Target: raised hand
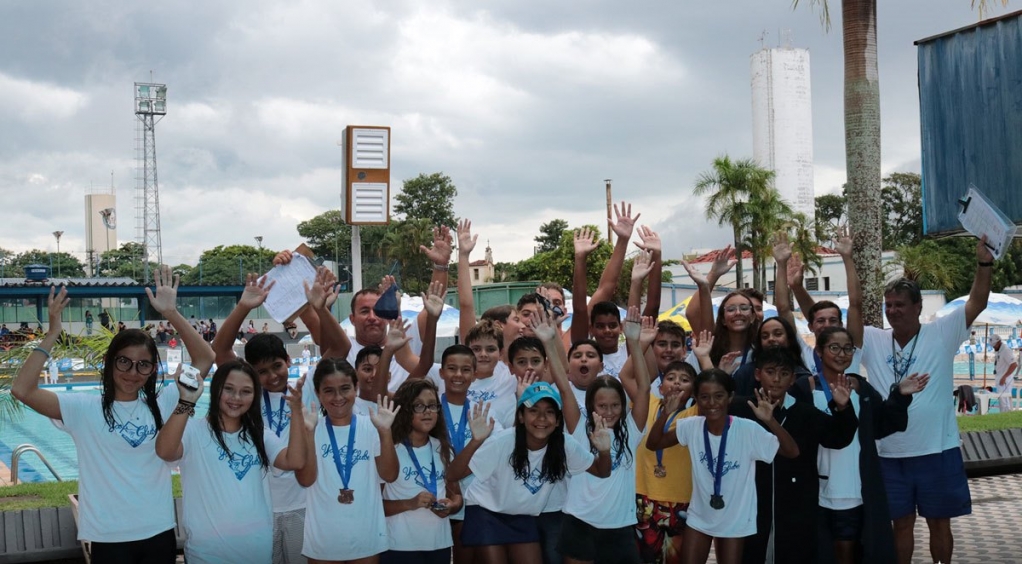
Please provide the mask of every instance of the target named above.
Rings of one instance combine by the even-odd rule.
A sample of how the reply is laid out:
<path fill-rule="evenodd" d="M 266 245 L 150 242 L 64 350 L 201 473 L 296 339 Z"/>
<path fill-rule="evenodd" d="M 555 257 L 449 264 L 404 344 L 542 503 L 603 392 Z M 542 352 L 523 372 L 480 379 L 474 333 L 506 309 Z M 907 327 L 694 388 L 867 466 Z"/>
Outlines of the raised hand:
<path fill-rule="evenodd" d="M 788 238 L 788 234 L 784 231 L 779 231 L 772 237 L 772 244 L 773 248 L 772 252 L 775 260 L 778 264 L 784 264 L 791 258 L 792 254 L 791 247 Z"/>
<path fill-rule="evenodd" d="M 288 393 L 284 396 L 292 413 L 301 412 L 303 408 L 303 404 L 302 400 L 303 396 L 302 392 L 306 380 L 306 376 L 301 376 L 295 383 L 294 385 L 289 384 L 287 385 Z"/>
<path fill-rule="evenodd" d="M 636 306 L 630 306 L 627 311 L 623 326 L 623 331 L 627 340 L 633 341 L 639 339 L 642 328 L 642 319 L 639 314 L 639 308 Z"/>
<path fill-rule="evenodd" d="M 423 306 L 429 316 L 433 318 L 438 318 L 442 314 L 444 303 L 443 299 L 446 293 L 446 289 L 444 283 L 437 281 L 431 282 L 426 292 L 422 294 Z"/>
<path fill-rule="evenodd" d="M 604 419 L 594 411 L 591 415 L 592 420 L 594 424 L 594 430 L 589 435 L 590 443 L 596 448 L 598 452 L 607 453 L 611 452 L 612 438 L 611 430 L 607 428 L 606 424 Z"/>
<path fill-rule="evenodd" d="M 653 253 L 660 253 L 662 249 L 661 239 L 657 233 L 647 226 L 640 226 L 636 232 L 640 240 L 633 243 L 641 249 Z"/>
<path fill-rule="evenodd" d="M 683 399 L 688 399 L 683 397 L 682 391 L 680 387 L 675 387 L 676 393 L 670 396 L 664 396 L 662 405 L 664 409 L 664 413 L 673 413 L 681 408 Z"/>
<path fill-rule="evenodd" d="M 789 285 L 793 287 L 801 287 L 803 282 L 804 273 L 804 269 L 801 257 L 797 255 L 793 255 L 786 265 Z"/>
<path fill-rule="evenodd" d="M 63 284 L 58 292 L 54 286 L 51 286 L 47 302 L 49 324 L 47 330 L 50 333 L 60 333 L 62 329 L 61 318 L 61 313 L 69 303 L 70 299 L 68 296 L 66 287 Z"/>
<path fill-rule="evenodd" d="M 713 333 L 707 330 L 703 330 L 699 334 L 693 341 L 692 351 L 696 356 L 698 358 L 708 358 L 714 341 Z"/>
<path fill-rule="evenodd" d="M 657 325 L 656 318 L 652 316 L 642 316 L 639 338 L 639 344 L 644 348 L 650 346 L 655 340 L 657 333 Z"/>
<path fill-rule="evenodd" d="M 574 231 L 574 252 L 576 257 L 580 256 L 585 257 L 598 248 L 599 244 L 594 231 L 588 227 L 584 227 Z"/>
<path fill-rule="evenodd" d="M 433 228 L 433 239 L 431 247 L 420 245 L 420 251 L 435 265 L 448 265 L 452 254 L 453 238 L 450 232 L 450 228 L 446 226 L 441 226 Z"/>
<path fill-rule="evenodd" d="M 406 345 L 412 338 L 407 334 L 412 324 L 406 322 L 402 317 L 388 322 L 388 331 L 386 337 L 384 346 L 390 350 L 395 351 Z"/>
<path fill-rule="evenodd" d="M 740 351 L 732 351 L 724 354 L 718 364 L 718 368 L 730 374 L 734 372 L 738 365 L 738 361 L 744 352 Z"/>
<path fill-rule="evenodd" d="M 490 403 L 481 404 L 477 402 L 472 405 L 471 418 L 469 422 L 473 440 L 482 441 L 486 439 L 490 435 L 494 428 L 495 423 L 493 418 L 489 416 L 490 408 Z"/>
<path fill-rule="evenodd" d="M 640 281 L 644 279 L 649 275 L 653 268 L 654 262 L 651 251 L 641 250 L 634 259 L 631 275 L 631 281 Z"/>
<path fill-rule="evenodd" d="M 536 337 L 543 341 L 549 341 L 557 337 L 557 327 L 550 313 L 545 310 L 541 310 L 539 314 L 530 316 L 529 323 Z"/>
<path fill-rule="evenodd" d="M 198 384 L 197 389 L 194 390 L 181 384 L 179 378 L 183 370 L 183 364 L 179 363 L 177 368 L 172 376 L 173 380 L 177 383 L 180 399 L 195 404 L 202 395 L 204 384 L 204 378 L 200 376 L 196 378 Z"/>
<path fill-rule="evenodd" d="M 714 281 L 718 280 L 722 276 L 730 271 L 737 263 L 733 247 L 729 244 L 716 256 L 712 264 L 710 272 L 710 276 L 712 276 Z"/>
<path fill-rule="evenodd" d="M 457 227 L 458 247 L 459 255 L 463 254 L 467 257 L 475 247 L 478 238 L 478 234 L 474 235 L 471 232 L 471 221 L 467 219 L 461 219 L 458 223 Z"/>
<path fill-rule="evenodd" d="M 317 401 L 315 399 L 310 402 L 308 406 L 301 409 L 303 417 L 303 422 L 306 430 L 310 432 L 314 431 L 318 422 L 320 411 Z"/>
<path fill-rule="evenodd" d="M 914 373 L 898 382 L 899 390 L 903 395 L 915 394 L 924 390 L 928 383 L 930 378 L 928 373 L 920 374 Z"/>
<path fill-rule="evenodd" d="M 849 230 L 847 225 L 844 225 L 838 228 L 837 239 L 835 243 L 835 249 L 842 257 L 846 258 L 851 257 L 853 249 L 853 241 L 849 234 Z"/>
<path fill-rule="evenodd" d="M 747 403 L 752 409 L 756 417 L 763 422 L 767 422 L 772 419 L 774 410 L 781 400 L 771 402 L 768 393 L 758 388 L 754 391 L 758 402 L 755 405 L 750 399 Z"/>
<path fill-rule="evenodd" d="M 692 265 L 683 259 L 680 262 L 685 269 L 693 283 L 705 289 L 709 289 L 710 283 L 706 275 L 705 275 Z"/>
<path fill-rule="evenodd" d="M 250 310 L 256 309 L 264 303 L 270 291 L 275 284 L 275 280 L 270 280 L 265 276 L 261 277 L 253 273 L 247 275 L 245 287 L 238 303 L 239 306 L 244 307 Z"/>
<path fill-rule="evenodd" d="M 313 282 L 311 286 L 307 280 L 302 281 L 306 297 L 309 304 L 313 309 L 322 309 L 325 305 L 329 289 L 326 285 L 322 284 L 319 276 L 317 273 L 317 279 Z"/>
<path fill-rule="evenodd" d="M 149 287 L 145 288 L 146 293 L 152 307 L 158 312 L 165 316 L 170 312 L 176 310 L 176 304 L 177 290 L 179 283 L 179 276 L 172 274 L 169 266 L 162 265 L 153 271 L 153 277 L 156 290 L 155 296 Z"/>
<path fill-rule="evenodd" d="M 370 418 L 374 426 L 381 431 L 390 429 L 394 421 L 396 415 L 402 408 L 394 404 L 392 399 L 386 396 L 378 396 L 376 410 L 370 410 Z"/>
<path fill-rule="evenodd" d="M 976 252 L 978 262 L 991 262 L 995 260 L 991 249 L 987 244 L 987 238 L 985 234 L 977 243 Z"/>
<path fill-rule="evenodd" d="M 629 239 L 634 228 L 636 222 L 642 213 L 632 216 L 631 204 L 621 201 L 620 209 L 616 203 L 614 206 L 615 221 L 608 217 L 608 221 L 613 231 L 619 238 Z"/>
<path fill-rule="evenodd" d="M 847 377 L 843 374 L 839 374 L 836 380 L 833 384 L 828 384 L 830 388 L 833 400 L 837 406 L 843 408 L 848 405 L 850 399 L 851 389 Z"/>
<path fill-rule="evenodd" d="M 284 249 L 284 250 L 279 252 L 273 259 L 272 264 L 277 265 L 286 265 L 290 263 L 293 259 L 293 251 Z"/>
<path fill-rule="evenodd" d="M 538 373 L 532 369 L 527 369 L 523 377 L 517 377 L 516 397 L 520 397 L 529 386 L 539 381 Z"/>

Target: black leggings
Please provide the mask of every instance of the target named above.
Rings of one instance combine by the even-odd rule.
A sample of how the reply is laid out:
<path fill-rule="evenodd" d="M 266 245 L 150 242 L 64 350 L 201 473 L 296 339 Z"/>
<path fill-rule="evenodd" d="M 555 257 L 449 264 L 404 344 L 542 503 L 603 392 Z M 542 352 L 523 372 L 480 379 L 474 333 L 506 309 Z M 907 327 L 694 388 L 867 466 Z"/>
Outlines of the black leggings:
<path fill-rule="evenodd" d="M 91 558 L 93 562 L 105 564 L 174 564 L 176 560 L 177 546 L 175 530 L 171 529 L 149 538 L 141 540 L 111 543 L 91 542 Z"/>

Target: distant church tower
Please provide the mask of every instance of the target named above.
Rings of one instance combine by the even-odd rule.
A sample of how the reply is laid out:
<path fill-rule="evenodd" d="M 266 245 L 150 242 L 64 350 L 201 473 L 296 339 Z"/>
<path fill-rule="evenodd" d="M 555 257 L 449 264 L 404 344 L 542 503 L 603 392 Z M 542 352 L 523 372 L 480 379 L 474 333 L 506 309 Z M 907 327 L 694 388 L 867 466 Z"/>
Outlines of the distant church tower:
<path fill-rule="evenodd" d="M 765 48 L 751 55 L 753 127 L 753 157 L 765 168 L 775 171 L 774 185 L 784 199 L 797 211 L 805 213 L 812 220 L 815 209 L 811 91 L 810 76 L 810 58 L 808 50 L 785 47 Z"/>

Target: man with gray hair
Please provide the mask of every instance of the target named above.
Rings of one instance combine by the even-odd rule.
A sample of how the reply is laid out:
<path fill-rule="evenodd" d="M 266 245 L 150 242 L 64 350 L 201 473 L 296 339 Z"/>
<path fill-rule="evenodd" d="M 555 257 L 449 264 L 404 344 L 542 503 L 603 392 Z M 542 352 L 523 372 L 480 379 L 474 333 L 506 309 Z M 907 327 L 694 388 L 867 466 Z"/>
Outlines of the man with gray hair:
<path fill-rule="evenodd" d="M 908 426 L 904 432 L 895 433 L 878 441 L 878 452 L 894 530 L 898 561 L 907 564 L 911 561 L 914 544 L 913 530 L 917 514 L 926 519 L 930 534 L 930 551 L 933 562 L 950 562 L 953 551 L 951 518 L 971 514 L 971 499 L 960 448 L 960 440 L 952 402 L 954 369 L 953 360 L 958 347 L 969 338 L 969 327 L 986 307 L 990 291 L 993 257 L 984 238 L 976 245 L 977 270 L 967 303 L 946 316 L 925 324 L 921 324 L 922 298 L 918 283 L 902 278 L 888 284 L 884 296 L 885 314 L 891 329 L 865 327 L 863 343 L 862 363 L 873 386 L 884 396 L 904 378 L 917 374 L 930 374 L 929 386 L 915 396 L 908 410 Z"/>

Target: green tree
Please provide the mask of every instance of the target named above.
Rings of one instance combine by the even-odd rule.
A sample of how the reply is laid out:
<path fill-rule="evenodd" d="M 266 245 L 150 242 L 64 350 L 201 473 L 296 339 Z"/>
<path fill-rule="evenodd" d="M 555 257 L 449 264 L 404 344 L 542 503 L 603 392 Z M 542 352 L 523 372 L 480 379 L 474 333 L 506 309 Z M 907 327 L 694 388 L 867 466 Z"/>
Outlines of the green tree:
<path fill-rule="evenodd" d="M 883 249 L 892 249 L 907 245 L 919 244 L 923 236 L 923 225 L 921 195 L 921 176 L 916 173 L 894 173 L 883 179 L 882 197 L 883 201 Z"/>
<path fill-rule="evenodd" d="M 272 250 L 265 248 L 261 250 L 251 245 L 235 245 L 225 246 L 221 245 L 205 251 L 201 255 L 198 264 L 182 277 L 182 284 L 189 285 L 243 285 L 246 274 L 260 271 L 260 265 L 263 271 L 268 270 L 276 253 Z"/>
<path fill-rule="evenodd" d="M 100 254 L 96 271 L 97 275 L 104 277 L 125 277 L 142 283 L 145 273 L 144 248 L 142 244 L 134 241 L 122 244 L 120 248 L 108 250 Z M 155 262 L 150 262 L 150 272 L 158 266 Z"/>
<path fill-rule="evenodd" d="M 458 190 L 450 178 L 441 172 L 437 172 L 429 175 L 423 173 L 413 179 L 405 180 L 401 192 L 395 196 L 394 214 L 403 216 L 403 219 L 425 219 L 435 226 L 447 226 L 453 228 L 457 227 L 453 207 L 453 202 Z"/>
<path fill-rule="evenodd" d="M 748 215 L 747 204 L 754 194 L 764 191 L 769 185 L 774 176 L 773 172 L 762 168 L 752 159 L 742 159 L 734 161 L 726 155 L 714 159 L 711 171 L 702 172 L 697 179 L 694 191 L 695 196 L 708 195 L 705 207 L 706 218 L 718 220 L 718 225 L 729 225 L 732 229 L 736 255 L 740 257 L 745 247 L 743 231 Z M 737 287 L 744 287 L 744 278 L 742 261 L 738 261 L 736 273 Z"/>
<path fill-rule="evenodd" d="M 340 210 L 329 210 L 297 225 L 298 234 L 305 239 L 306 243 L 316 256 L 331 260 L 336 256 L 338 261 L 342 258 L 347 259 L 350 255 L 351 227 L 344 222 L 343 216 Z"/>
<path fill-rule="evenodd" d="M 528 281 L 555 282 L 566 288 L 570 288 L 574 269 L 574 235 L 572 230 L 563 230 L 558 246 L 554 250 L 537 254 L 514 265 L 514 281 Z M 587 290 L 590 295 L 596 290 L 601 275 L 614 249 L 603 239 L 599 239 L 600 233 L 598 227 L 590 225 L 600 242 L 599 247 L 589 255 L 587 263 Z M 623 268 L 622 281 L 627 276 Z"/>
<path fill-rule="evenodd" d="M 848 184 L 848 216 L 853 245 L 853 259 L 862 282 L 863 294 L 863 318 L 867 325 L 882 326 L 882 311 L 881 304 L 884 282 L 881 266 L 883 223 L 881 192 L 880 104 L 877 41 L 877 0 L 842 0 L 842 30 L 844 57 L 844 102 L 846 165 Z M 829 31 L 830 25 L 828 0 L 807 0 L 810 6 L 820 7 L 822 22 Z M 972 7 L 979 6 L 980 14 L 986 8 L 987 0 L 971 0 Z M 793 0 L 793 6 L 797 6 L 800 0 Z M 1007 0 L 1002 0 L 1002 5 L 1007 5 Z"/>
<path fill-rule="evenodd" d="M 789 240 L 792 252 L 800 257 L 804 267 L 812 273 L 816 274 L 824 262 L 818 251 L 822 238 L 819 227 L 815 222 L 810 220 L 804 213 L 796 212 L 790 216 L 785 226 L 789 234 Z"/>
<path fill-rule="evenodd" d="M 533 239 L 538 245 L 536 248 L 536 253 L 541 253 L 553 251 L 559 246 L 563 233 L 568 227 L 568 221 L 561 219 L 554 219 L 540 226 L 540 234 Z"/>
<path fill-rule="evenodd" d="M 396 262 L 400 269 L 394 273 L 403 292 L 417 294 L 425 291 L 431 279 L 433 266 L 421 251 L 419 246 L 428 245 L 432 242 L 434 224 L 431 220 L 424 218 L 414 218 L 391 224 L 381 240 L 380 247 L 384 256 L 391 261 Z"/>
<path fill-rule="evenodd" d="M 971 282 L 972 277 L 966 273 L 970 265 L 969 255 L 961 255 L 932 240 L 925 240 L 919 244 L 899 247 L 889 267 L 896 273 L 900 270 L 901 276 L 917 282 L 921 289 L 941 290 L 953 299 L 958 295 L 952 295 Z"/>
<path fill-rule="evenodd" d="M 59 270 L 60 277 L 85 277 L 84 264 L 74 256 L 66 252 L 54 253 L 38 249 L 34 249 L 16 254 L 4 268 L 6 277 L 24 277 L 24 266 L 37 264 L 47 266 L 52 266 L 50 273 L 51 277 L 56 277 Z"/>
<path fill-rule="evenodd" d="M 839 227 L 847 223 L 847 198 L 842 194 L 827 194 L 815 198 L 815 224 L 821 241 L 833 242 Z"/>

